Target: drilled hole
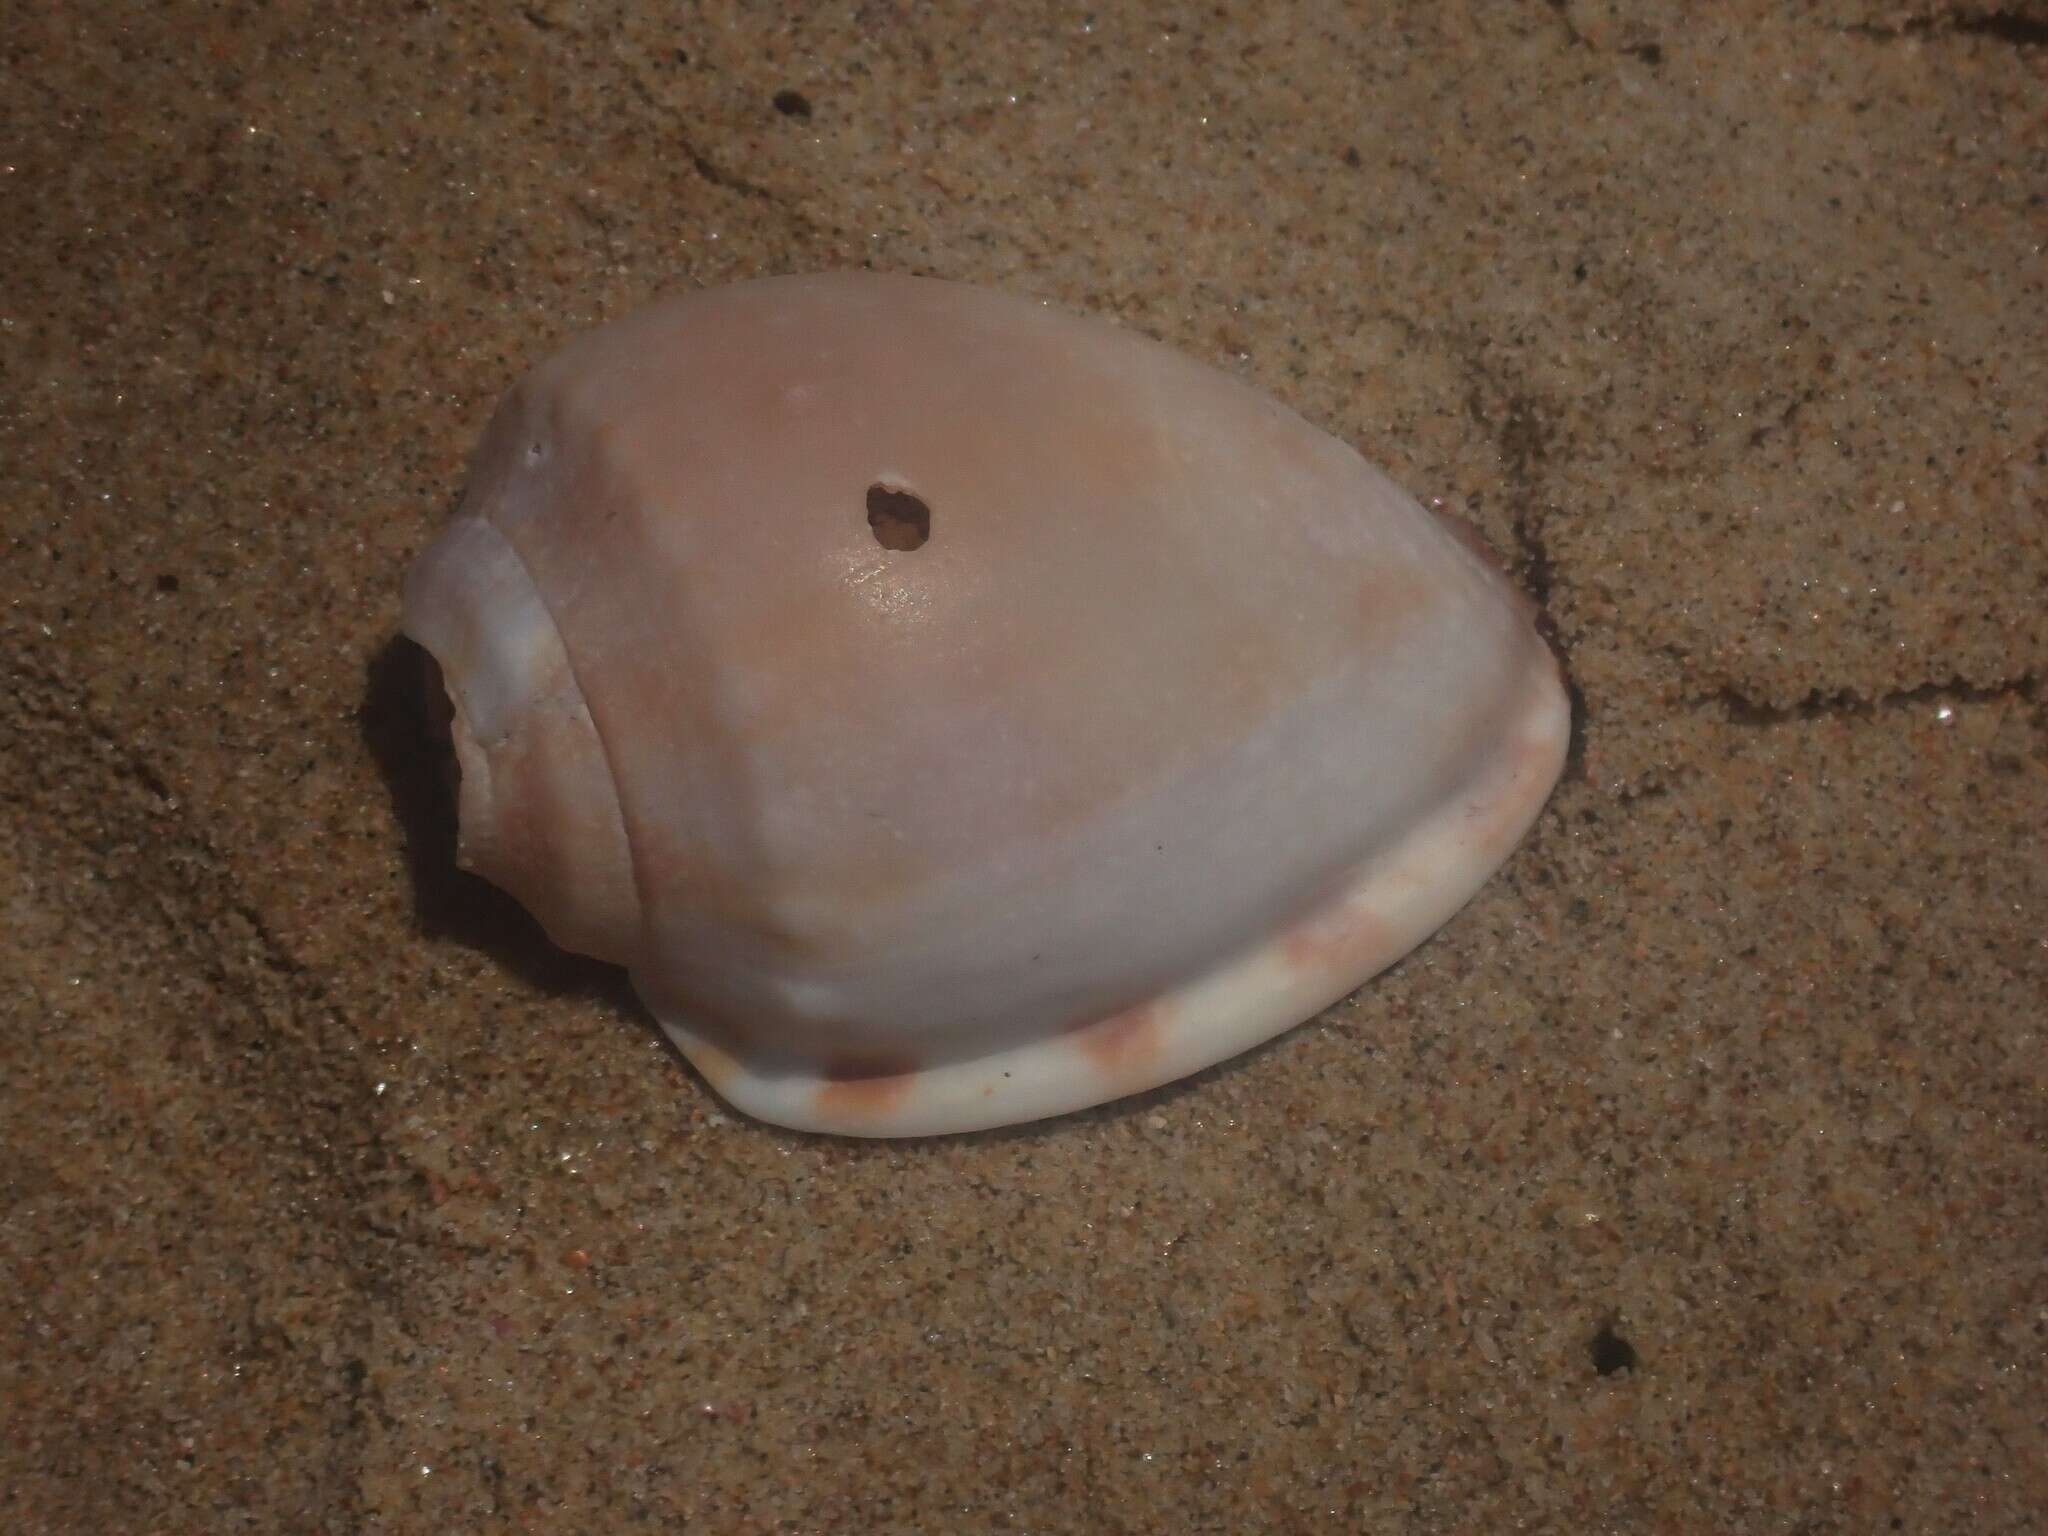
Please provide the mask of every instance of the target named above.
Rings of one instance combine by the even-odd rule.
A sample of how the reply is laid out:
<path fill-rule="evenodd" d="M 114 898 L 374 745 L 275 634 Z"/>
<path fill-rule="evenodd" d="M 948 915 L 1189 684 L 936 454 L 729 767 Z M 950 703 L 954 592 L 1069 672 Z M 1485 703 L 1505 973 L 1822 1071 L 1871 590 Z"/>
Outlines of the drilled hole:
<path fill-rule="evenodd" d="M 1617 1334 L 1611 1323 L 1604 1326 L 1590 1342 L 1589 1351 L 1594 1368 L 1600 1376 L 1610 1376 L 1624 1370 L 1633 1370 L 1638 1362 L 1637 1352 L 1629 1342 Z"/>
<path fill-rule="evenodd" d="M 878 543 L 889 550 L 908 551 L 919 549 L 930 538 L 931 512 L 929 506 L 915 494 L 876 484 L 869 488 L 866 495 L 867 521 Z"/>

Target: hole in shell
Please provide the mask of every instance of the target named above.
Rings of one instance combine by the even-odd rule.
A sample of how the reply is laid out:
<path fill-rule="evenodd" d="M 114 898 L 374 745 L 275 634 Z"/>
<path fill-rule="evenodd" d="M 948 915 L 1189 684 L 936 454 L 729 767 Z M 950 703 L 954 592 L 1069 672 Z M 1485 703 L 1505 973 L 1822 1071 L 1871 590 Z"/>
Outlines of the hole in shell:
<path fill-rule="evenodd" d="M 1611 1323 L 1602 1327 L 1590 1342 L 1589 1351 L 1595 1371 L 1603 1377 L 1613 1375 L 1623 1370 L 1632 1370 L 1637 1364 L 1637 1352 L 1629 1342 L 1617 1334 Z"/>
<path fill-rule="evenodd" d="M 884 548 L 899 551 L 917 550 L 930 538 L 931 511 L 927 503 L 910 491 L 893 489 L 878 483 L 869 487 L 866 496 L 867 521 L 878 543 Z"/>
<path fill-rule="evenodd" d="M 772 99 L 775 109 L 784 116 L 800 119 L 809 119 L 812 115 L 812 105 L 804 94 L 794 89 L 783 89 L 775 93 Z"/>
<path fill-rule="evenodd" d="M 529 467 L 537 466 L 546 456 L 546 449 L 543 442 L 536 440 L 530 443 L 526 450 L 526 462 Z"/>

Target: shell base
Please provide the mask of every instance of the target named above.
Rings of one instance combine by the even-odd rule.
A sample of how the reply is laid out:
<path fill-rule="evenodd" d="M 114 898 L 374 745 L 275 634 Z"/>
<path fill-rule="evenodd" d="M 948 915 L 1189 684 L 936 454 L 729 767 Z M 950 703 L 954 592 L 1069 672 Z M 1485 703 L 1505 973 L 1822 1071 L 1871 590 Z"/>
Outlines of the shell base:
<path fill-rule="evenodd" d="M 905 1137 L 967 1132 L 1055 1116 L 1158 1087 L 1243 1052 L 1314 1016 L 1410 952 L 1466 904 L 1504 860 L 1534 821 L 1561 771 L 1570 736 L 1569 704 L 1552 656 L 1544 649 L 1533 663 L 1522 709 L 1472 776 L 1395 844 L 1349 876 L 1335 895 L 1283 932 L 1179 987 L 1080 1029 L 1031 1040 L 998 1053 L 887 1076 L 845 1079 L 800 1071 L 758 1072 L 677 1019 L 657 1017 L 666 1033 L 719 1095 L 744 1114 L 796 1130 L 862 1137 Z"/>

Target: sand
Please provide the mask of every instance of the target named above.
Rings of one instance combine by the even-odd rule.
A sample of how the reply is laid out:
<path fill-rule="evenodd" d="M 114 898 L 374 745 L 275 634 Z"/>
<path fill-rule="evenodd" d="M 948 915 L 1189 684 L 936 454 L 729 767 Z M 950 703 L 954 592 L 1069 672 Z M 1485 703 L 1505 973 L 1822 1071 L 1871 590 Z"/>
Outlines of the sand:
<path fill-rule="evenodd" d="M 2037 1531 L 2048 1517 L 2048 847 L 2048 114 L 2048 9 L 2039 4 L 1201 6 L 265 5 L 15 4 L 0 4 L 0 1512 L 7 1531 Z M 1110 318 L 1242 374 L 1483 529 L 1550 613 L 1581 701 L 1581 749 L 1533 835 L 1471 906 L 1397 969 L 1266 1049 L 1149 1097 L 1024 1130 L 901 1146 L 803 1138 L 739 1120 L 668 1050 L 615 971 L 550 952 L 516 907 L 457 871 L 395 632 L 400 574 L 460 493 L 466 456 L 497 397 L 561 338 L 658 293 L 775 272 L 862 265 L 979 281 Z"/>

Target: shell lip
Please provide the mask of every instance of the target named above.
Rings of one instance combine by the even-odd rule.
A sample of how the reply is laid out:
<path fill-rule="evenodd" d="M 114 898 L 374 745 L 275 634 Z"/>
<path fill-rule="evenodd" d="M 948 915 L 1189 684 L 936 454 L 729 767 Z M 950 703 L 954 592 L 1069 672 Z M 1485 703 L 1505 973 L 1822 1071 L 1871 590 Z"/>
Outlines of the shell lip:
<path fill-rule="evenodd" d="M 1571 676 L 1567 649 L 1549 604 L 1551 592 L 1551 561 L 1540 540 L 1516 521 L 1516 541 L 1526 547 L 1526 589 L 1510 575 L 1510 563 L 1475 521 L 1434 498 L 1422 504 L 1440 527 L 1479 562 L 1513 606 L 1521 613 L 1547 650 L 1570 709 L 1569 732 L 1561 773 L 1565 777 L 1577 777 L 1583 762 L 1586 706 L 1582 690 Z"/>
<path fill-rule="evenodd" d="M 623 813 L 608 753 L 585 700 L 556 622 L 507 536 L 483 518 L 459 516 L 419 558 L 408 577 L 404 603 L 404 631 L 431 657 L 444 703 L 429 705 L 436 719 L 444 712 L 458 783 L 457 863 L 508 891 L 531 912 L 557 946 L 609 960 L 629 963 L 637 949 L 642 913 Z"/>
<path fill-rule="evenodd" d="M 458 869 L 474 871 L 473 829 L 489 819 L 476 811 L 476 803 L 489 801 L 489 764 L 461 713 L 440 659 L 427 646 L 407 637 L 417 658 L 410 702 L 420 726 L 419 741 L 427 771 L 444 814 L 455 812 L 454 860 Z"/>
<path fill-rule="evenodd" d="M 1390 846 L 1356 869 L 1328 899 L 1282 931 L 1155 997 L 1078 1030 L 1005 1044 L 978 1057 L 848 1076 L 831 1070 L 741 1059 L 723 1042 L 639 989 L 664 1031 L 722 1099 L 753 1118 L 796 1130 L 868 1138 L 901 1138 L 977 1131 L 1058 1116 L 1162 1086 L 1247 1051 L 1318 1014 L 1418 947 L 1463 907 L 1507 859 L 1543 809 L 1563 770 L 1572 724 L 1572 708 L 1548 646 L 1531 646 L 1521 700 L 1482 768 Z"/>

